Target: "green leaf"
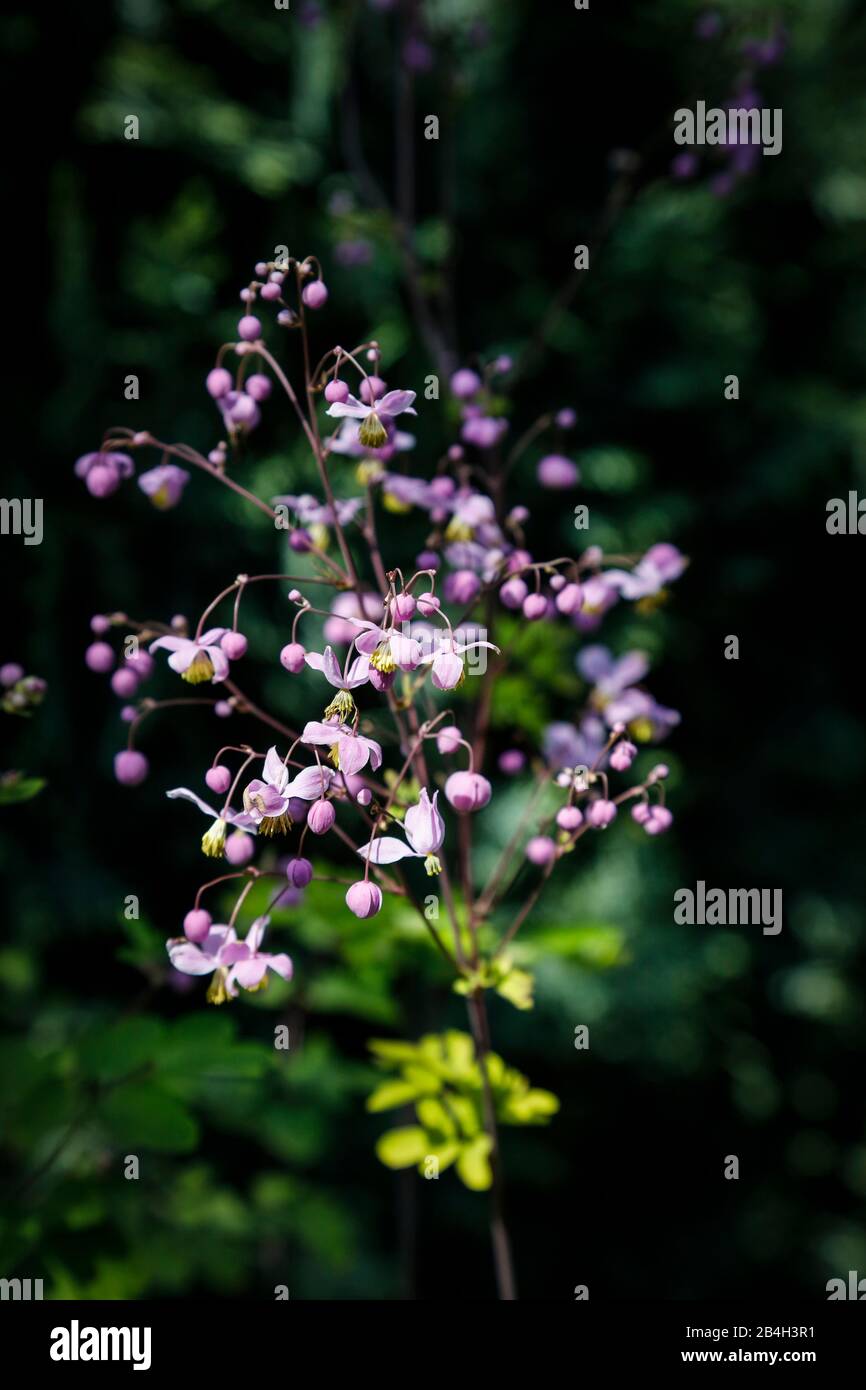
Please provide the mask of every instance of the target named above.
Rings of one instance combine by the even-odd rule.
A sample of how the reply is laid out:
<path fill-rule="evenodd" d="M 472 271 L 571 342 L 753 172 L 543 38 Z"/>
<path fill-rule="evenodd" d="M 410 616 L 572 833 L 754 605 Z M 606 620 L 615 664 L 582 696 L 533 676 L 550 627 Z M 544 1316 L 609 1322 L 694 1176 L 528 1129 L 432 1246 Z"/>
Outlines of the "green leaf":
<path fill-rule="evenodd" d="M 184 1105 L 156 1084 L 148 1082 L 126 1084 L 111 1092 L 99 1103 L 98 1114 L 114 1139 L 126 1152 L 133 1152 L 139 1147 L 165 1152 L 188 1152 L 195 1148 L 198 1138 L 198 1126 Z"/>
<path fill-rule="evenodd" d="M 415 1101 L 418 1095 L 416 1087 L 408 1082 L 394 1079 L 384 1082 L 369 1096 L 366 1102 L 366 1109 L 372 1113 L 376 1113 Z"/>
<path fill-rule="evenodd" d="M 457 1172 L 464 1184 L 473 1191 L 481 1191 L 489 1189 L 492 1184 L 492 1173 L 489 1160 L 491 1144 L 490 1137 L 483 1133 L 462 1148 L 456 1162 Z"/>
<path fill-rule="evenodd" d="M 554 954 L 571 958 L 589 967 L 602 969 L 625 963 L 627 959 L 626 940 L 624 933 L 617 927 L 604 924 L 584 924 L 572 926 L 549 927 L 533 933 L 527 943 L 543 954 Z"/>
<path fill-rule="evenodd" d="M 520 1010 L 531 1010 L 534 1005 L 533 992 L 535 980 L 530 972 L 515 967 L 511 969 L 496 987 L 496 992 Z"/>
<path fill-rule="evenodd" d="M 165 1027 L 158 1018 L 140 1017 L 120 1021 L 104 1029 L 99 1029 L 84 1040 L 80 1050 L 80 1061 L 85 1076 L 102 1081 L 116 1080 L 148 1065 L 155 1056 L 164 1037 Z"/>
<path fill-rule="evenodd" d="M 551 1092 L 540 1089 L 531 1089 L 522 1094 L 508 1096 L 500 1107 L 499 1113 L 504 1122 L 518 1124 L 545 1123 L 550 1116 L 558 1112 L 560 1105 L 558 1098 Z"/>
<path fill-rule="evenodd" d="M 429 1097 L 418 1102 L 416 1109 L 418 1117 L 425 1129 L 437 1137 L 450 1137 L 455 1135 L 457 1131 L 457 1126 L 445 1105 L 437 1099 Z"/>
<path fill-rule="evenodd" d="M 428 1140 L 424 1129 L 417 1127 L 405 1127 L 391 1130 L 382 1135 L 376 1145 L 376 1153 L 381 1162 L 389 1168 L 400 1169 L 412 1166 L 419 1163 L 429 1151 Z"/>
<path fill-rule="evenodd" d="M 34 798 L 46 786 L 46 779 L 38 777 L 17 777 L 13 779 L 0 781 L 0 805 L 16 804 L 28 801 Z"/>

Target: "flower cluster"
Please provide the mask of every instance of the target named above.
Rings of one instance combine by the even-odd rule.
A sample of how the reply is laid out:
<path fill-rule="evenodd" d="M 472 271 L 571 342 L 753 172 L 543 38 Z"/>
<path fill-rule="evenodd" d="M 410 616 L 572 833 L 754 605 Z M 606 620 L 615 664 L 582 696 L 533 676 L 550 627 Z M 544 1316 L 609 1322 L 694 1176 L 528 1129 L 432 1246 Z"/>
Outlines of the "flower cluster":
<path fill-rule="evenodd" d="M 135 621 L 122 611 L 94 616 L 85 661 L 90 670 L 108 677 L 127 727 L 127 745 L 115 755 L 115 778 L 128 787 L 145 781 L 150 763 L 138 745 L 147 722 L 156 711 L 192 707 L 243 720 L 243 732 L 217 748 L 200 784 L 168 789 L 171 801 L 187 801 L 207 819 L 199 838 L 202 855 L 227 869 L 202 885 L 166 950 L 174 971 L 211 977 L 207 999 L 218 1004 L 292 973 L 290 957 L 261 949 L 271 910 L 259 914 L 242 936 L 238 925 L 248 892 L 260 879 L 274 879 L 272 904 L 299 903 L 325 855 L 341 871 L 348 913 L 364 920 L 380 913 L 389 894 L 413 905 L 471 1004 L 489 985 L 528 1008 L 532 986 L 501 951 L 521 925 L 550 874 L 587 832 L 608 829 L 624 808 L 646 835 L 658 836 L 673 822 L 663 794 L 668 768 L 656 762 L 642 778 L 631 774 L 640 747 L 668 737 L 680 718 L 647 691 L 648 659 L 638 650 L 618 656 L 596 640 L 586 641 L 620 604 L 648 613 L 686 569 L 686 559 L 672 543 L 659 542 L 640 555 L 607 555 L 595 544 L 578 554 L 540 555 L 530 507 L 506 499 L 506 484 L 532 450 L 538 455 L 530 470 L 539 488 L 574 496 L 581 469 L 564 444 L 578 417 L 569 407 L 544 415 L 513 443 L 505 385 L 514 366 L 507 356 L 465 364 L 450 375 L 446 404 L 455 432 L 433 467 L 409 466 L 426 434 L 415 391 L 385 381 L 378 342 L 330 347 L 313 367 L 307 320 L 330 299 L 317 258 L 287 256 L 259 264 L 243 290 L 236 339 L 222 346 L 203 386 L 215 406 L 216 436 L 204 450 L 163 442 L 147 431 L 113 431 L 74 467 L 94 497 L 109 497 L 133 471 L 136 453 L 155 449 L 160 460 L 138 483 L 159 507 L 173 506 L 196 470 L 268 516 L 300 571 L 238 575 L 206 603 L 196 622 L 178 614 L 165 623 Z M 496 681 L 507 670 L 524 631 L 546 625 L 571 632 L 585 698 L 531 747 L 520 732 L 503 746 L 490 721 Z M 247 443 L 278 388 L 310 448 L 312 490 L 261 499 L 242 480 Z M 295 728 L 244 693 L 250 654 L 241 615 L 261 582 L 286 586 L 286 628 L 279 647 L 265 656 L 280 670 Z M 497 776 L 526 780 L 527 815 L 486 885 L 478 884 L 473 859 L 473 820 L 496 800 Z M 383 553 L 378 530 L 382 512 L 417 520 L 423 540 L 408 556 Z M 304 381 L 295 388 L 270 341 L 270 331 L 301 335 Z M 423 910 L 425 877 L 440 883 L 451 929 L 449 940 Z M 216 924 L 202 897 L 229 882 L 238 890 L 233 910 Z M 532 877 L 528 901 L 515 906 L 509 889 L 521 862 Z M 482 952 L 480 927 L 500 920 L 505 928 L 497 948 Z M 162 659 L 175 686 L 164 697 L 142 693 L 145 683 L 162 683 Z M 247 742 L 249 726 L 268 729 L 265 748 Z M 508 643 L 494 639 L 500 616 L 507 623 Z"/>

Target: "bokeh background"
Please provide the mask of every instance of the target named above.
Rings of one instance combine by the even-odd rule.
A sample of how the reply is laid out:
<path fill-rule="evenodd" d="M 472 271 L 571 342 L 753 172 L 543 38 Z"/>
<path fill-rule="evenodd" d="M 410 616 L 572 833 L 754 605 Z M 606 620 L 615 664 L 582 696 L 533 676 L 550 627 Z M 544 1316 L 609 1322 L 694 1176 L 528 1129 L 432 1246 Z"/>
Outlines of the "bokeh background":
<path fill-rule="evenodd" d="M 372 1151 L 384 1119 L 363 1109 L 374 1080 L 366 1040 L 466 1025 L 423 936 L 403 920 L 345 923 L 324 889 L 286 920 L 298 977 L 288 996 L 216 1011 L 166 985 L 162 949 L 199 880 L 194 812 L 164 802 L 164 786 L 194 782 L 214 746 L 212 722 L 162 717 L 144 740 L 154 773 L 136 794 L 113 783 L 110 758 L 122 742 L 117 700 L 82 664 L 91 613 L 119 608 L 144 617 L 195 611 L 237 573 L 281 561 L 273 530 L 196 478 L 179 510 L 159 517 L 133 486 L 97 504 L 72 476 L 72 462 L 116 423 L 209 447 L 216 425 L 201 381 L 236 318 L 238 289 L 276 244 L 321 257 L 332 297 L 316 326 L 322 345 L 378 337 L 391 380 L 418 386 L 441 355 L 515 354 L 514 428 L 550 407 L 573 406 L 592 539 L 617 552 L 671 539 L 691 556 L 691 568 L 651 620 L 625 614 L 604 631 L 614 647 L 653 652 L 652 693 L 684 714 L 667 748 L 676 829 L 653 843 L 630 824 L 588 839 L 532 915 L 520 958 L 538 977 L 533 1012 L 492 999 L 493 1047 L 563 1102 L 549 1129 L 504 1131 L 508 1213 L 523 1298 L 566 1299 L 584 1282 L 594 1299 L 823 1296 L 826 1279 L 866 1269 L 864 1108 L 863 537 L 826 535 L 826 501 L 865 484 L 866 24 L 854 0 L 754 4 L 645 0 L 578 13 L 569 0 L 400 0 L 400 4 L 292 2 L 289 13 L 251 0 L 95 0 L 45 17 L 23 6 L 3 18 L 10 110 L 23 172 L 13 212 L 4 494 L 45 497 L 45 543 L 35 548 L 6 536 L 4 653 L 49 682 L 48 698 L 30 722 L 4 716 L 2 765 L 47 779 L 33 801 L 0 807 L 5 902 L 1 973 L 2 1275 L 42 1276 L 55 1297 L 269 1297 L 278 1282 L 303 1298 L 492 1297 L 485 1200 L 446 1174 L 436 1183 L 385 1171 Z M 784 114 L 784 152 L 752 166 L 705 149 L 695 170 L 673 167 L 672 111 L 699 98 L 718 105 L 749 85 Z M 495 747 L 535 739 L 574 702 L 577 680 L 543 644 L 496 699 Z M 702 877 L 709 885 L 783 888 L 784 932 L 673 925 L 672 892 Z M 246 465 L 260 493 L 312 490 L 309 466 L 288 416 L 269 408 Z M 529 461 L 516 480 L 544 554 L 573 544 L 568 515 L 535 489 Z M 257 593 L 245 625 L 264 662 L 286 641 L 283 600 Z M 417 281 L 436 312 L 436 342 L 418 323 L 404 276 L 406 215 Z M 431 464 L 449 433 L 446 403 L 424 410 L 420 455 Z M 289 718 L 293 700 L 280 669 L 262 665 L 258 693 Z M 274 1020 L 288 1019 L 296 1043 L 288 1060 L 273 1055 Z M 486 854 L 520 800 L 503 787 Z M 591 244 L 591 273 L 572 278 L 573 246 Z M 122 1179 L 127 1152 L 142 1155 L 140 1181 Z M 440 115 L 441 141 L 422 140 L 425 114 Z M 142 920 L 123 921 L 125 895 L 140 895 Z M 141 376 L 141 401 L 123 400 L 126 373 Z M 125 115 L 139 115 L 140 141 L 122 139 Z M 579 1023 L 591 1025 L 590 1052 L 572 1047 Z M 727 1154 L 740 1156 L 740 1181 L 723 1180 Z M 740 637 L 739 661 L 722 658 L 726 635 Z M 729 372 L 740 376 L 740 401 L 722 395 Z"/>

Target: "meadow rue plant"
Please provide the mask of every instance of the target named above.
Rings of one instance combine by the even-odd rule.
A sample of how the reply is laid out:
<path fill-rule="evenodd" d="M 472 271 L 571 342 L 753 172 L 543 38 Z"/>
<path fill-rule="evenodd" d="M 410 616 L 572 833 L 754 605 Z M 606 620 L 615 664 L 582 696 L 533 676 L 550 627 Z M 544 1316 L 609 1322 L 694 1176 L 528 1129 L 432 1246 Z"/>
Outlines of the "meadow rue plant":
<path fill-rule="evenodd" d="M 546 555 L 544 527 L 534 532 L 529 495 L 508 496 L 516 479 L 572 496 L 580 484 L 580 467 L 558 451 L 559 432 L 575 425 L 575 412 L 560 407 L 514 435 L 500 379 L 512 364 L 501 357 L 460 366 L 448 382 L 452 441 L 434 462 L 416 392 L 385 381 L 378 342 L 330 346 L 314 361 L 307 314 L 323 310 L 316 331 L 334 314 L 319 262 L 310 256 L 260 263 L 244 289 L 236 339 L 221 346 L 202 386 L 214 406 L 215 437 L 202 448 L 160 440 L 148 430 L 113 430 L 74 469 L 95 498 L 108 499 L 135 470 L 135 458 L 156 451 L 156 463 L 139 475 L 139 487 L 161 511 L 181 507 L 201 474 L 265 517 L 297 560 L 297 572 L 239 573 L 204 603 L 197 620 L 137 621 L 121 610 L 94 616 L 83 660 L 119 696 L 127 743 L 114 755 L 114 775 L 125 790 L 139 787 L 160 766 L 156 714 L 241 720 L 244 732 L 227 744 L 215 727 L 211 766 L 190 770 L 208 797 L 185 785 L 165 789 L 170 801 L 188 801 L 207 818 L 204 832 L 178 818 L 176 834 L 189 834 L 191 865 L 200 852 L 227 865 L 177 911 L 184 930 L 167 941 L 168 960 L 180 974 L 209 977 L 206 1000 L 220 1006 L 293 977 L 287 953 L 262 949 L 270 908 L 243 924 L 252 887 L 275 880 L 271 905 L 301 910 L 304 892 L 316 878 L 344 885 L 346 931 L 381 915 L 392 901 L 414 910 L 468 1012 L 470 1033 L 373 1046 L 380 1064 L 405 1068 L 371 1097 L 371 1110 L 415 1103 L 419 1124 L 384 1136 L 377 1151 L 388 1166 L 453 1166 L 467 1187 L 493 1192 L 492 1232 L 500 1294 L 512 1298 L 514 1283 L 501 1203 L 500 1124 L 546 1123 L 558 1102 L 509 1068 L 492 1049 L 486 997 L 492 990 L 521 1010 L 532 1008 L 532 975 L 514 964 L 508 949 L 554 873 L 562 871 L 584 836 L 606 832 L 657 837 L 673 824 L 663 793 L 668 767 L 656 763 L 644 777 L 631 771 L 642 747 L 670 735 L 680 718 L 644 689 L 649 660 L 639 651 L 616 654 L 597 640 L 585 642 L 621 604 L 649 614 L 688 563 L 672 543 L 661 540 L 643 554 L 606 556 L 596 544 L 576 553 Z M 562 653 L 571 683 L 581 676 L 585 703 L 562 709 L 532 748 L 519 731 L 493 726 L 497 683 L 519 664 L 528 639 Z M 264 500 L 245 482 L 250 435 L 281 400 L 309 449 L 309 491 Z M 287 620 L 273 651 L 256 650 L 284 691 L 279 711 L 264 707 L 246 693 L 251 650 L 240 619 L 262 583 L 284 590 Z M 523 809 L 485 882 L 476 861 L 474 836 L 506 787 L 523 793 Z M 380 542 L 382 512 L 417 520 L 411 553 L 393 553 Z M 226 921 L 215 925 L 202 899 L 216 887 L 235 896 Z M 300 373 L 285 366 L 275 338 L 299 339 Z M 3 668 L 7 704 L 22 688 L 18 667 Z M 396 421 L 417 420 L 415 436 L 401 433 Z M 257 727 L 265 748 L 244 740 Z M 165 694 L 142 693 L 152 680 Z"/>

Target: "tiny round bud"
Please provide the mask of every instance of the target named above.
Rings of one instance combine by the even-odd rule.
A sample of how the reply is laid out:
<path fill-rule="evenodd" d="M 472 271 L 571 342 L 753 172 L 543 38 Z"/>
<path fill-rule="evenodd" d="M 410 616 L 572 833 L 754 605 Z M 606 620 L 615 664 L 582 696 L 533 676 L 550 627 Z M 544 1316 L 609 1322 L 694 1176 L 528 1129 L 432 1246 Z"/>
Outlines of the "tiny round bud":
<path fill-rule="evenodd" d="M 134 695 L 138 685 L 138 679 L 134 671 L 124 667 L 115 671 L 112 675 L 110 683 L 113 691 L 120 698 L 127 699 Z"/>
<path fill-rule="evenodd" d="M 351 885 L 347 891 L 345 901 L 351 912 L 360 919 L 364 919 L 374 916 L 380 911 L 382 903 L 382 893 L 380 888 L 374 883 L 362 880 Z"/>
<path fill-rule="evenodd" d="M 569 832 L 576 830 L 583 821 L 583 815 L 579 808 L 575 806 L 564 806 L 558 812 L 556 818 L 556 822 L 560 829 Z"/>
<path fill-rule="evenodd" d="M 307 823 L 311 832 L 318 835 L 326 834 L 333 826 L 336 816 L 336 812 L 332 802 L 321 797 L 312 803 L 308 812 Z"/>
<path fill-rule="evenodd" d="M 255 401 L 260 403 L 268 399 L 272 391 L 271 379 L 262 373 L 254 373 L 246 380 L 245 387 L 247 394 Z"/>
<path fill-rule="evenodd" d="M 328 298 L 328 291 L 323 281 L 315 280 L 305 286 L 302 292 L 302 298 L 304 303 L 308 308 L 316 310 L 324 306 Z"/>
<path fill-rule="evenodd" d="M 453 725 L 441 728 L 436 735 L 437 748 L 440 753 L 447 756 L 456 752 L 461 745 L 462 733 L 458 727 Z"/>
<path fill-rule="evenodd" d="M 280 653 L 280 661 L 283 667 L 292 674 L 297 674 L 304 669 L 306 650 L 301 644 L 292 642 L 283 647 Z"/>
<path fill-rule="evenodd" d="M 555 601 L 557 610 L 564 615 L 569 615 L 580 610 L 583 604 L 583 591 L 579 584 L 568 583 L 557 593 Z"/>
<path fill-rule="evenodd" d="M 575 486 L 579 480 L 579 471 L 576 464 L 562 455 L 552 454 L 541 459 L 537 467 L 537 477 L 539 482 L 543 487 L 554 490 L 564 490 Z"/>
<path fill-rule="evenodd" d="M 356 793 L 355 799 L 358 804 L 363 807 L 370 805 L 372 798 L 372 793 L 370 789 L 366 787 L 364 787 Z"/>
<path fill-rule="evenodd" d="M 466 813 L 478 811 L 488 804 L 492 795 L 492 788 L 490 782 L 479 774 L 466 771 L 452 774 L 445 783 L 445 795 L 450 804 L 460 813 Z"/>
<path fill-rule="evenodd" d="M 114 772 L 117 781 L 123 785 L 130 786 L 136 786 L 143 782 L 148 775 L 149 767 L 148 761 L 143 754 L 136 750 L 123 750 L 115 755 L 114 762 Z"/>
<path fill-rule="evenodd" d="M 218 764 L 208 769 L 205 775 L 205 782 L 209 789 L 217 795 L 221 795 L 228 791 L 231 784 L 231 775 L 228 768 Z"/>
<path fill-rule="evenodd" d="M 232 714 L 233 708 L 229 701 L 221 700 L 216 703 L 214 707 L 214 712 L 217 717 L 226 718 Z"/>
<path fill-rule="evenodd" d="M 556 856 L 556 846 L 554 840 L 547 836 L 537 836 L 530 839 L 526 846 L 526 857 L 533 865 L 544 866 L 551 862 Z"/>
<path fill-rule="evenodd" d="M 511 776 L 519 774 L 524 768 L 526 761 L 525 753 L 518 749 L 510 749 L 505 751 L 499 756 L 498 763 L 499 770 L 504 774 Z"/>
<path fill-rule="evenodd" d="M 391 605 L 394 618 L 399 621 L 405 621 L 410 619 L 415 612 L 416 604 L 416 600 L 411 594 L 403 593 L 395 597 Z"/>
<path fill-rule="evenodd" d="M 289 544 L 291 549 L 297 552 L 305 552 L 310 550 L 314 545 L 313 539 L 309 532 L 301 528 L 297 528 L 289 533 Z"/>
<path fill-rule="evenodd" d="M 523 602 L 522 607 L 523 614 L 528 620 L 533 621 L 539 620 L 546 615 L 548 606 L 546 598 L 540 594 L 534 593 L 528 595 Z"/>
<path fill-rule="evenodd" d="M 590 802 L 586 814 L 587 821 L 593 828 L 604 829 L 617 817 L 617 807 L 611 800 L 600 798 Z"/>
<path fill-rule="evenodd" d="M 262 327 L 260 320 L 255 315 L 245 315 L 239 321 L 237 327 L 240 338 L 245 341 L 255 341 L 261 337 Z"/>
<path fill-rule="evenodd" d="M 247 651 L 248 643 L 246 638 L 241 632 L 231 631 L 224 634 L 220 640 L 220 648 L 230 660 L 237 660 L 243 657 Z"/>
<path fill-rule="evenodd" d="M 85 662 L 88 668 L 95 673 L 104 674 L 111 670 L 115 664 L 115 654 L 111 646 L 104 642 L 96 642 L 89 645 L 85 652 Z"/>
<path fill-rule="evenodd" d="M 632 807 L 631 812 L 632 819 L 637 823 L 641 825 L 645 824 L 651 813 L 651 808 L 646 801 L 640 800 Z"/>
<path fill-rule="evenodd" d="M 280 299 L 281 295 L 281 287 L 278 283 L 268 282 L 262 286 L 260 293 L 262 300 L 272 302 Z"/>
<path fill-rule="evenodd" d="M 90 628 L 93 633 L 97 635 L 101 635 L 109 631 L 111 625 L 106 615 L 98 614 L 92 617 L 90 621 Z"/>
<path fill-rule="evenodd" d="M 360 390 L 361 399 L 364 403 L 370 405 L 384 395 L 386 388 L 386 382 L 376 374 L 367 376 L 361 383 Z"/>
<path fill-rule="evenodd" d="M 643 828 L 647 834 L 653 836 L 664 833 L 669 829 L 673 821 L 673 816 L 666 806 L 656 805 L 650 809 L 650 813 L 643 822 Z"/>
<path fill-rule="evenodd" d="M 499 599 L 507 608 L 515 610 L 521 607 L 526 599 L 528 594 L 527 586 L 524 580 L 518 576 L 511 576 L 499 589 Z"/>
<path fill-rule="evenodd" d="M 223 398 L 232 388 L 233 382 L 231 374 L 224 368 L 219 367 L 211 370 L 208 374 L 206 380 L 206 390 L 215 400 Z"/>
<path fill-rule="evenodd" d="M 330 403 L 342 403 L 346 401 L 350 393 L 347 384 L 338 377 L 329 381 L 325 388 L 324 393 L 325 399 Z"/>
<path fill-rule="evenodd" d="M 0 669 L 0 684 L 5 687 L 12 686 L 24 677 L 24 668 L 16 663 L 6 663 Z"/>
<path fill-rule="evenodd" d="M 291 858 L 286 866 L 286 874 L 289 884 L 298 889 L 306 888 L 313 879 L 313 867 L 310 861 L 304 858 Z"/>
<path fill-rule="evenodd" d="M 464 368 L 455 372 L 450 381 L 450 388 L 453 395 L 459 399 L 467 399 L 473 396 L 480 390 L 482 383 L 481 379 L 476 372 Z"/>
<path fill-rule="evenodd" d="M 226 838 L 224 854 L 227 860 L 233 867 L 238 867 L 248 862 L 254 856 L 254 838 L 250 835 L 241 830 L 236 830 Z"/>
<path fill-rule="evenodd" d="M 207 938 L 212 922 L 211 914 L 203 909 L 192 909 L 186 913 L 183 923 L 184 933 L 187 939 L 195 943 L 201 943 Z"/>

